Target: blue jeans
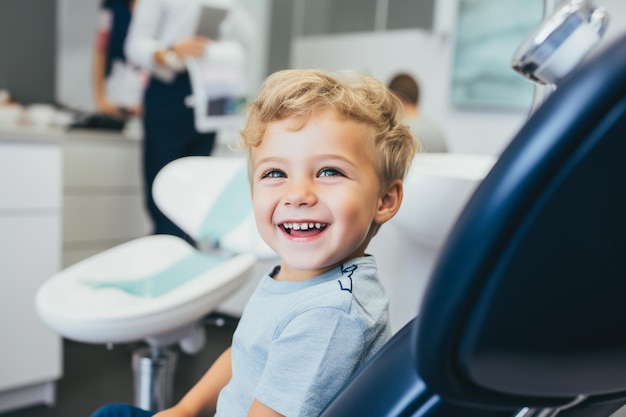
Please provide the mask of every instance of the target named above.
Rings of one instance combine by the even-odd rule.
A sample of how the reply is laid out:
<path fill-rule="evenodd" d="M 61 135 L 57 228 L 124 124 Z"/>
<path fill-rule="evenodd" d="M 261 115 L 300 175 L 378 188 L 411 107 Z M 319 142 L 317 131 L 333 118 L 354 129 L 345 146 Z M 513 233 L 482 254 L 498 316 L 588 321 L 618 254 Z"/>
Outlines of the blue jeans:
<path fill-rule="evenodd" d="M 148 417 L 152 416 L 157 412 L 143 410 L 133 406 L 126 404 L 117 403 L 115 404 L 109 404 L 102 407 L 97 410 L 91 417 Z"/>

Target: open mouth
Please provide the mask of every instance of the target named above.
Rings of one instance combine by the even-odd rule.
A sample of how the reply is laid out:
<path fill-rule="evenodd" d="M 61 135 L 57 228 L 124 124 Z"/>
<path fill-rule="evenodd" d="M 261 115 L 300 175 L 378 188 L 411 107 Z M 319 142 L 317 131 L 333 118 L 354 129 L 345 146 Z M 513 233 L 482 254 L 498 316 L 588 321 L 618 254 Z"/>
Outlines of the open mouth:
<path fill-rule="evenodd" d="M 284 223 L 279 226 L 288 234 L 292 235 L 310 235 L 319 233 L 325 229 L 329 224 L 321 223 L 304 222 L 300 223 Z"/>

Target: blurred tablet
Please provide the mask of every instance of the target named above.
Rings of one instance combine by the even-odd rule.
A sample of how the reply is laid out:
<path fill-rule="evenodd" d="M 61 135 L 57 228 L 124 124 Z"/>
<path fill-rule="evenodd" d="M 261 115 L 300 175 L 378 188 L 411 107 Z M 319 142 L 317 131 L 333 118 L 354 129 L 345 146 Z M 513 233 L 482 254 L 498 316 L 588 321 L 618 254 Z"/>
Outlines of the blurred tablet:
<path fill-rule="evenodd" d="M 219 27 L 229 10 L 203 5 L 201 11 L 196 32 L 196 35 L 207 37 L 213 39 L 219 39 L 220 36 Z"/>

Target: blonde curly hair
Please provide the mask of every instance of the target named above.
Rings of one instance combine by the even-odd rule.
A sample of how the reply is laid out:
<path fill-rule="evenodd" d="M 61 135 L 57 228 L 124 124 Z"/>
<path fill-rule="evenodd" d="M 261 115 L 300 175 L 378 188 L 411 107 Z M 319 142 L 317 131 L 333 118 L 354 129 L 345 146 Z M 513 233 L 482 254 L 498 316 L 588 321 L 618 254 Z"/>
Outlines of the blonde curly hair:
<path fill-rule="evenodd" d="M 262 143 L 268 124 L 290 118 L 299 122 L 293 127 L 296 131 L 303 127 L 314 113 L 324 110 L 333 110 L 339 117 L 363 123 L 372 128 L 376 159 L 375 163 L 382 185 L 389 185 L 393 180 L 405 178 L 414 156 L 419 149 L 418 143 L 403 120 L 402 105 L 399 99 L 389 90 L 385 84 L 375 78 L 352 71 L 333 74 L 319 70 L 282 70 L 274 73 L 267 78 L 260 89 L 257 98 L 247 105 L 246 124 L 240 132 L 240 148 L 248 151 Z"/>

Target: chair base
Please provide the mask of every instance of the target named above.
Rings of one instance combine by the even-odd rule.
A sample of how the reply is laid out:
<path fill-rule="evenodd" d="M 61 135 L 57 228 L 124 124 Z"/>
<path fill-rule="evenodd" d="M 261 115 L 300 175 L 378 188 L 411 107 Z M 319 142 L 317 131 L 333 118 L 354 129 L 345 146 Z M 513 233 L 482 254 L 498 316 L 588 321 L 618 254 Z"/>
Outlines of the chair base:
<path fill-rule="evenodd" d="M 148 346 L 138 349 L 133 353 L 132 364 L 134 383 L 134 405 L 145 410 L 160 411 L 173 405 L 173 389 L 174 375 L 177 363 L 177 353 L 171 350 L 163 347 Z"/>

